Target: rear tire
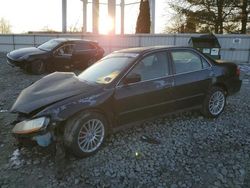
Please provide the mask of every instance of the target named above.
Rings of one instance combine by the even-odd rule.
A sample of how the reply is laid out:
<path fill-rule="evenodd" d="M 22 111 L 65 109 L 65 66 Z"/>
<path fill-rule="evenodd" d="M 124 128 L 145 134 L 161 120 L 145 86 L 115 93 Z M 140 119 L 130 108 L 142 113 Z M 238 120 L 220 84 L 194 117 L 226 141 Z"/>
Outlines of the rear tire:
<path fill-rule="evenodd" d="M 225 107 L 226 103 L 226 97 L 225 92 L 222 88 L 218 87 L 212 87 L 210 91 L 208 93 L 203 103 L 202 110 L 202 114 L 206 117 L 211 118 L 215 118 L 219 116 L 223 111 Z"/>
<path fill-rule="evenodd" d="M 105 139 L 107 132 L 107 122 L 105 118 L 100 114 L 93 112 L 82 112 L 78 114 L 69 119 L 66 124 L 64 132 L 64 144 L 67 149 L 73 154 L 78 157 L 83 157 L 91 155 L 98 151 L 103 143 Z"/>
<path fill-rule="evenodd" d="M 34 60 L 36 61 L 32 61 L 31 64 L 31 72 L 34 74 L 39 75 L 44 73 L 45 71 L 46 66 L 45 65 L 44 61 L 40 60 Z"/>

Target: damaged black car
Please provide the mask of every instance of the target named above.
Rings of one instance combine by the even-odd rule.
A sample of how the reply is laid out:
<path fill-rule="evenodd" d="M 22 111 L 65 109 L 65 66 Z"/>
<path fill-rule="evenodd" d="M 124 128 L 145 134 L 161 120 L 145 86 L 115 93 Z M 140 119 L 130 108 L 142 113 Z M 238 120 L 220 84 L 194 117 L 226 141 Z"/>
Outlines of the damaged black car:
<path fill-rule="evenodd" d="M 97 61 L 103 57 L 104 52 L 103 48 L 99 46 L 97 42 L 93 41 L 78 39 L 56 38 L 57 39 L 52 39 L 42 44 L 37 47 L 31 47 L 18 49 L 11 52 L 7 54 L 7 63 L 12 66 L 16 66 L 21 68 L 30 73 L 37 74 L 42 74 L 47 71 L 51 72 L 58 71 L 71 71 L 75 69 L 79 69 L 83 70 Z"/>
<path fill-rule="evenodd" d="M 97 151 L 103 143 L 107 135 L 121 128 L 146 119 L 163 114 L 175 112 L 183 110 L 199 109 L 203 115 L 209 118 L 216 118 L 222 113 L 225 107 L 227 97 L 239 91 L 241 87 L 240 72 L 236 64 L 223 62 L 218 63 L 193 48 L 185 47 L 143 47 L 116 51 L 105 57 L 87 69 L 77 76 L 73 73 L 63 73 L 56 72 L 44 77 L 23 90 L 12 107 L 11 112 L 19 114 L 17 122 L 13 129 L 13 133 L 19 143 L 30 141 L 34 141 L 41 146 L 47 146 L 59 139 L 63 142 L 64 147 L 75 155 L 81 157 L 90 155 Z"/>

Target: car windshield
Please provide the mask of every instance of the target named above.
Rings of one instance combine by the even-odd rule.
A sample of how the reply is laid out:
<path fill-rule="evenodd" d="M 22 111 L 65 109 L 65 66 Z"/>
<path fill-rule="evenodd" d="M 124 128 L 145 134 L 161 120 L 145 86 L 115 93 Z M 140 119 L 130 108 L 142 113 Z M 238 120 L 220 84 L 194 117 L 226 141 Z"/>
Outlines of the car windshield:
<path fill-rule="evenodd" d="M 39 49 L 42 50 L 46 51 L 50 51 L 60 44 L 62 41 L 58 40 L 51 39 L 53 40 L 50 40 L 38 46 Z"/>
<path fill-rule="evenodd" d="M 103 84 L 108 84 L 112 82 L 132 61 L 138 56 L 138 54 L 130 53 L 114 53 L 112 54 L 107 56 L 90 67 L 83 72 L 78 76 L 81 81 L 94 82 L 94 83 Z"/>

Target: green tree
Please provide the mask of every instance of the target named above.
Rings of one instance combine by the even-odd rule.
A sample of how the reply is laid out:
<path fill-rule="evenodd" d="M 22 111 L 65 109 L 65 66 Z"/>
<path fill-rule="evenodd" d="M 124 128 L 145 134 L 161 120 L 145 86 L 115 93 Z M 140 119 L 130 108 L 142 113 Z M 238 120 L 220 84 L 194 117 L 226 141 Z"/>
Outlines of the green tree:
<path fill-rule="evenodd" d="M 250 6 L 249 8 L 250 2 L 249 0 L 234 0 L 234 5 L 237 10 L 238 8 L 238 12 L 235 14 L 234 19 L 235 22 L 240 22 L 241 24 L 240 33 L 245 34 L 247 30 L 248 14 L 249 16 L 250 10 Z"/>
<path fill-rule="evenodd" d="M 238 11 L 236 6 L 235 6 L 237 0 L 180 0 L 178 1 L 173 1 L 171 5 L 174 10 L 179 14 L 185 17 L 186 19 L 186 25 L 188 25 L 187 22 L 191 20 L 193 25 L 195 25 L 197 29 L 195 30 L 198 32 L 205 31 L 209 30 L 211 32 L 218 33 L 222 34 L 225 31 L 230 28 L 235 30 L 235 25 L 234 18 L 237 14 Z"/>
<path fill-rule="evenodd" d="M 137 19 L 136 28 L 136 33 L 150 33 L 150 28 L 151 24 L 150 19 L 150 12 L 149 1 L 147 0 L 141 0 L 140 5 L 140 11 Z"/>
<path fill-rule="evenodd" d="M 7 34 L 11 33 L 11 26 L 9 22 L 10 21 L 8 21 L 3 18 L 1 18 L 0 21 L 0 34 Z"/>

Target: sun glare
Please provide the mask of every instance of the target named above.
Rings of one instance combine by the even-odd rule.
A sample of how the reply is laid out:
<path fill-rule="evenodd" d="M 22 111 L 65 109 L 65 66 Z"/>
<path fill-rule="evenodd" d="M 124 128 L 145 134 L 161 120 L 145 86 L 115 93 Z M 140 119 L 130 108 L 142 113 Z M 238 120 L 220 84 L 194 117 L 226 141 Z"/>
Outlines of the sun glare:
<path fill-rule="evenodd" d="M 109 16 L 105 16 L 107 17 L 101 17 L 99 21 L 99 30 L 100 34 L 108 34 L 112 31 L 114 27 L 113 18 Z"/>

